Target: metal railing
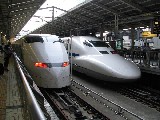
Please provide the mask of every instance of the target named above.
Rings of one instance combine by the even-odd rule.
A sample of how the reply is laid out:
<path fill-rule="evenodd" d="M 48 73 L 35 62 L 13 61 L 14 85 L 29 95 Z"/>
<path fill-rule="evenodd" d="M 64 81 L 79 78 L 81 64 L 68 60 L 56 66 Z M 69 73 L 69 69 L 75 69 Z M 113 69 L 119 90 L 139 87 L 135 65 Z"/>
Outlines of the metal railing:
<path fill-rule="evenodd" d="M 13 53 L 15 60 L 16 68 L 16 72 L 17 76 L 21 79 L 17 79 L 20 91 L 20 96 L 22 101 L 21 101 L 24 107 L 24 111 L 22 112 L 26 113 L 24 115 L 24 119 L 29 120 L 45 120 L 48 118 L 44 115 L 44 111 L 43 113 L 42 109 L 39 104 L 35 96 L 35 91 L 33 87 L 34 82 L 28 73 L 24 66 L 20 60 L 17 56 L 16 53 Z M 44 99 L 42 95 L 39 94 L 39 100 L 40 98 L 42 102 L 40 103 L 44 103 Z"/>
<path fill-rule="evenodd" d="M 149 67 L 153 67 L 159 69 L 160 69 L 160 51 L 158 50 L 153 50 L 145 51 L 145 52 L 141 50 L 128 51 L 124 51 L 120 50 L 122 51 L 118 51 L 119 54 L 124 57 L 128 59 L 130 59 L 137 64 L 141 65 L 142 66 Z"/>

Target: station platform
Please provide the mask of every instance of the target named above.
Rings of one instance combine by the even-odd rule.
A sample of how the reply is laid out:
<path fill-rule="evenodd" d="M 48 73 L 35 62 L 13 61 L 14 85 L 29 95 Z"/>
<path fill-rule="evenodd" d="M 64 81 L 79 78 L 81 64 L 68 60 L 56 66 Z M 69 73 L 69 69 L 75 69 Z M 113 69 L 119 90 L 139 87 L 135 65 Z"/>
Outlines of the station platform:
<path fill-rule="evenodd" d="M 20 92 L 18 88 L 17 80 L 14 67 L 14 62 L 13 58 L 10 58 L 9 65 L 8 67 L 9 71 L 4 73 L 3 75 L 0 75 L 0 120 L 24 120 L 23 106 L 21 101 L 20 98 Z M 0 55 L 0 62 L 3 63 L 3 55 Z"/>

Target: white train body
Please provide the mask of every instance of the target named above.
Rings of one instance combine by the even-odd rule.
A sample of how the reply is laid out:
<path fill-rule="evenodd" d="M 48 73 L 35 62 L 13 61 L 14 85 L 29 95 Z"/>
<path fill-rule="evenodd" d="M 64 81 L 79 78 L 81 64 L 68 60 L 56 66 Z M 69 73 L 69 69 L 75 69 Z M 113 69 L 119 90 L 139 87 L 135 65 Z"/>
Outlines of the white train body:
<path fill-rule="evenodd" d="M 89 36 L 76 36 L 72 37 L 72 39 L 68 37 L 69 38 L 62 38 L 65 42 L 66 44 L 68 40 L 71 45 L 71 41 L 72 43 L 71 47 L 68 47 L 73 49 L 69 51 L 73 52 L 72 53 L 72 57 L 73 69 L 80 72 L 85 73 L 86 75 L 94 77 L 101 80 L 108 81 L 113 81 L 118 82 L 122 81 L 123 82 L 130 81 L 134 81 L 140 78 L 141 74 L 140 70 L 137 66 L 137 65 L 130 61 L 122 57 L 113 50 L 108 44 L 101 40 L 97 38 Z"/>
<path fill-rule="evenodd" d="M 22 52 L 22 56 L 24 64 L 38 86 L 46 88 L 60 88 L 68 86 L 71 84 L 70 79 L 70 68 L 68 56 L 67 52 L 65 48 L 64 43 L 60 42 L 58 36 L 38 34 L 36 35 L 29 35 L 22 39 L 15 42 L 21 45 Z"/>

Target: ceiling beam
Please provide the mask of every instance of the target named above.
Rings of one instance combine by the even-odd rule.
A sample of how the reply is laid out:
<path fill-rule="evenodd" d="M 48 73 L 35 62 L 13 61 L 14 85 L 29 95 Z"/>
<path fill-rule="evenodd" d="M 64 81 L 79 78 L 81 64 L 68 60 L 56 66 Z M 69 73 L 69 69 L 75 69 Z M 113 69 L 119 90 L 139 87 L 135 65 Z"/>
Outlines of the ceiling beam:
<path fill-rule="evenodd" d="M 139 5 L 135 3 L 131 2 L 131 0 L 118 0 L 122 2 L 123 2 L 123 3 L 128 5 L 137 10 L 141 12 L 144 11 L 146 11 L 147 13 L 148 10 Z"/>
<path fill-rule="evenodd" d="M 97 2 L 92 1 L 91 4 L 92 4 L 98 7 L 103 9 L 104 10 L 114 14 L 118 14 L 120 13 L 116 11 L 112 9 L 111 9 L 107 6 L 105 6 Z"/>

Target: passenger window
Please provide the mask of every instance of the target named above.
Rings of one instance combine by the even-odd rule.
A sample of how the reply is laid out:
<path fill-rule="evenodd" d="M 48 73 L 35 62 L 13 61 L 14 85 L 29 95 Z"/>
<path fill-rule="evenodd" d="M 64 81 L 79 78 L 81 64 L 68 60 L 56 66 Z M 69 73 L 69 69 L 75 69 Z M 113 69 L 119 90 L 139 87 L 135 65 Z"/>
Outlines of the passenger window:
<path fill-rule="evenodd" d="M 102 54 L 110 54 L 106 51 L 98 51 Z"/>
<path fill-rule="evenodd" d="M 94 47 L 108 47 L 106 48 L 110 47 L 106 42 L 102 41 L 88 41 L 93 44 Z"/>
<path fill-rule="evenodd" d="M 44 41 L 43 38 L 39 36 L 29 36 L 25 38 L 24 42 L 27 43 L 42 42 L 41 43 L 45 42 Z"/>

